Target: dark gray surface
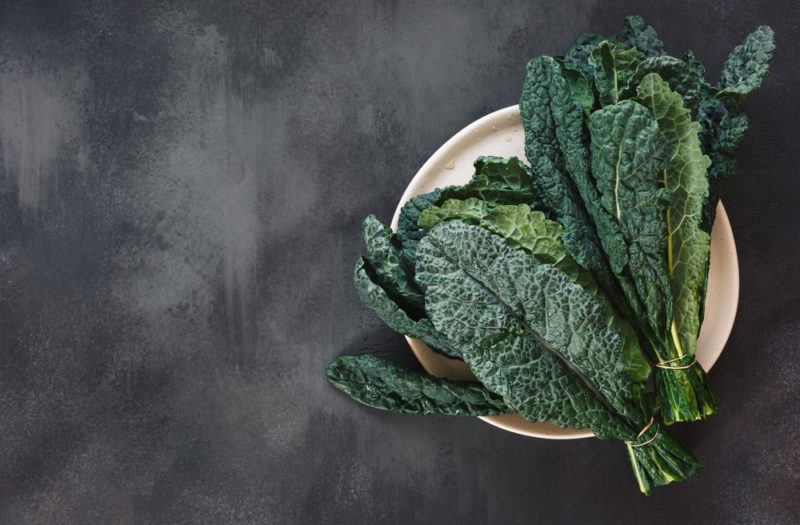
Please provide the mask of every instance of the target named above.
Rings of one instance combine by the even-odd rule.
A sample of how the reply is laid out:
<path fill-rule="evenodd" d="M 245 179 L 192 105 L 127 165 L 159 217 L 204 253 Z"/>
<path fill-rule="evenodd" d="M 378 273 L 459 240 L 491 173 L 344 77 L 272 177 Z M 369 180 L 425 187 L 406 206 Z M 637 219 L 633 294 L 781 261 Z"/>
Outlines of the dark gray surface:
<path fill-rule="evenodd" d="M 3 5 L 0 33 L 0 144 L 2 148 L 0 226 L 0 523 L 186 522 L 333 523 L 545 523 L 608 522 L 787 523 L 800 521 L 799 375 L 800 303 L 800 234 L 798 5 L 794 2 L 512 2 L 501 8 L 488 3 L 372 2 L 138 2 L 89 4 L 26 2 Z M 741 149 L 738 175 L 723 191 L 738 244 L 742 280 L 740 310 L 730 342 L 711 376 L 722 408 L 708 423 L 675 429 L 706 466 L 698 479 L 639 497 L 620 443 L 599 441 L 551 442 L 515 436 L 473 419 L 387 415 L 355 404 L 326 383 L 321 369 L 341 352 L 407 353 L 404 343 L 359 303 L 350 283 L 360 220 L 371 211 L 387 221 L 403 189 L 423 161 L 454 132 L 485 113 L 516 102 L 527 58 L 558 53 L 581 31 L 617 32 L 625 15 L 639 12 L 657 28 L 673 54 L 693 49 L 715 79 L 729 50 L 760 22 L 773 25 L 778 47 L 769 79 L 747 105 L 752 128 Z"/>

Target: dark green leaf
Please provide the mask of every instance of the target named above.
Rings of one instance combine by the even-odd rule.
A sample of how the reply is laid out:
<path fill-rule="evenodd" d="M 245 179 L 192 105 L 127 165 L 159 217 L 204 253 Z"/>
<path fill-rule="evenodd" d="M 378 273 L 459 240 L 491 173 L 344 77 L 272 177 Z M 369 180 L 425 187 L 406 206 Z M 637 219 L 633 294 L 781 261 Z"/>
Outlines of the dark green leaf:
<path fill-rule="evenodd" d="M 644 77 L 638 88 L 637 101 L 648 109 L 658 124 L 659 131 L 666 137 L 668 163 L 665 170 L 666 189 L 669 200 L 669 206 L 667 216 L 667 265 L 672 285 L 673 312 L 673 343 L 679 355 L 694 355 L 700 327 L 700 308 L 706 264 L 709 258 L 710 236 L 700 228 L 702 212 L 708 193 L 707 170 L 712 161 L 702 153 L 699 137 L 700 125 L 692 120 L 689 110 L 683 106 L 681 95 L 671 90 L 668 84 L 654 72 Z"/>
<path fill-rule="evenodd" d="M 506 243 L 502 238 L 480 227 L 453 220 L 438 224 L 418 246 L 418 276 L 426 292 L 426 307 L 435 325 L 462 348 L 464 357 L 476 377 L 490 389 L 502 395 L 508 406 L 530 420 L 549 421 L 561 426 L 576 428 L 589 427 L 600 438 L 633 439 L 650 417 L 652 401 L 644 392 L 643 383 L 633 381 L 626 372 L 623 337 L 614 330 L 609 311 L 590 294 L 554 266 L 540 263 L 535 257 Z M 637 447 L 628 446 L 629 455 L 642 491 L 647 492 L 650 487 L 693 476 L 699 469 L 697 462 L 662 429 L 657 433 L 650 427 L 652 441 Z"/>
<path fill-rule="evenodd" d="M 672 317 L 670 283 L 667 271 L 665 248 L 667 244 L 666 203 L 663 187 L 663 169 L 666 164 L 666 141 L 648 110 L 635 102 L 626 100 L 593 113 L 590 120 L 592 171 L 601 197 L 600 201 L 606 212 L 612 216 L 624 238 L 626 252 L 610 254 L 613 268 L 620 269 L 625 281 L 632 279 L 639 297 L 646 309 L 649 327 L 659 340 L 667 341 Z"/>
<path fill-rule="evenodd" d="M 769 62 L 772 57 L 775 48 L 773 30 L 767 26 L 760 26 L 747 37 L 744 42 L 734 48 L 723 68 L 719 86 L 720 90 L 719 97 L 730 97 L 740 100 L 760 86 L 769 69 Z"/>
<path fill-rule="evenodd" d="M 570 169 L 574 170 L 576 178 L 583 181 L 588 177 L 588 153 L 583 142 L 582 116 L 583 112 L 581 103 L 570 98 L 570 90 L 562 74 L 560 65 L 551 57 L 539 57 L 528 64 L 520 104 L 521 117 L 525 131 L 525 151 L 535 174 L 534 181 L 538 194 L 554 217 L 564 228 L 561 239 L 568 251 L 580 264 L 594 273 L 601 285 L 611 295 L 615 286 L 596 233 L 582 202 L 580 194 L 570 175 Z"/>
<path fill-rule="evenodd" d="M 601 106 L 614 104 L 623 98 L 626 91 L 630 89 L 634 82 L 637 69 L 640 63 L 644 60 L 644 56 L 635 48 L 626 48 L 610 42 L 603 42 L 590 53 L 588 61 L 593 70 L 594 81 Z"/>
<path fill-rule="evenodd" d="M 362 258 L 357 262 L 354 274 L 355 287 L 362 302 L 371 309 L 392 329 L 404 335 L 420 339 L 434 349 L 451 357 L 459 357 L 459 353 L 442 334 L 435 330 L 430 320 L 426 317 L 420 317 L 403 309 L 381 284 L 376 275 L 375 269 L 368 260 Z"/>
<path fill-rule="evenodd" d="M 701 106 L 698 119 L 702 129 L 700 135 L 703 151 L 711 158 L 712 164 L 708 171 L 709 189 L 708 197 L 703 209 L 702 228 L 709 233 L 714 222 L 716 207 L 719 200 L 721 182 L 734 173 L 736 164 L 734 153 L 743 139 L 748 127 L 748 120 L 745 114 L 738 109 L 730 109 L 723 103 L 713 98 L 705 101 Z"/>
<path fill-rule="evenodd" d="M 395 299 L 406 310 L 418 317 L 423 316 L 424 300 L 413 278 L 413 267 L 408 268 L 401 262 L 400 250 L 390 228 L 384 225 L 374 215 L 369 215 L 362 224 L 362 233 L 367 251 L 367 258 L 374 269 L 376 279 Z"/>
<path fill-rule="evenodd" d="M 493 203 L 506 204 L 526 204 L 535 208 L 543 207 L 536 192 L 531 171 L 522 161 L 515 157 L 506 158 L 494 156 L 481 156 L 474 163 L 475 170 L 474 175 L 468 183 L 462 186 L 453 186 L 444 188 L 438 201 L 440 203 L 447 199 L 461 199 L 476 198 Z"/>
<path fill-rule="evenodd" d="M 402 247 L 401 256 L 405 265 L 413 268 L 414 264 L 414 255 L 417 244 L 426 233 L 417 226 L 419 215 L 423 210 L 439 202 L 441 195 L 441 190 L 437 189 L 431 192 L 413 197 L 404 205 L 399 216 L 397 232 L 397 237 Z"/>
<path fill-rule="evenodd" d="M 513 246 L 517 246 L 532 254 L 541 264 L 552 264 L 591 295 L 608 310 L 607 316 L 613 319 L 615 331 L 624 339 L 625 366 L 632 378 L 638 381 L 645 381 L 650 373 L 650 366 L 640 351 L 636 334 L 625 320 L 611 314 L 612 310 L 605 297 L 600 291 L 593 275 L 578 264 L 568 253 L 560 241 L 562 228 L 558 223 L 546 219 L 541 212 L 533 211 L 525 205 L 494 205 L 474 199 L 465 201 L 449 200 L 440 207 L 433 207 L 423 212 L 419 223 L 428 229 L 445 220 L 458 220 L 479 225 L 500 236 Z"/>
<path fill-rule="evenodd" d="M 542 420 L 542 410 L 559 424 L 576 428 L 590 426 L 599 437 L 625 437 L 630 432 L 626 423 L 636 426 L 645 423 L 632 379 L 621 371 L 625 368 L 622 338 L 610 329 L 602 307 L 591 295 L 552 265 L 542 264 L 528 253 L 511 247 L 500 237 L 482 228 L 459 221 L 447 221 L 436 226 L 418 247 L 417 274 L 426 291 L 426 307 L 435 326 L 463 349 L 463 355 L 475 375 L 491 389 L 504 395 L 510 406 L 532 420 Z M 508 380 L 519 374 L 515 366 L 523 366 L 530 362 L 529 373 L 520 378 L 523 383 Z M 562 381 L 566 389 L 556 397 L 557 404 L 547 403 Z M 577 408 L 564 410 L 570 399 Z M 541 383 L 542 373 L 549 379 Z M 537 370 L 540 359 L 543 370 Z M 492 380 L 494 372 L 501 375 Z M 533 396 L 538 400 L 526 401 Z"/>
<path fill-rule="evenodd" d="M 386 360 L 370 355 L 340 357 L 327 367 L 325 372 L 329 380 L 338 388 L 354 399 L 368 406 L 393 412 L 421 415 L 440 414 L 462 416 L 482 416 L 497 415 L 509 412 L 501 396 L 489 391 L 482 384 L 474 382 L 452 381 L 410 371 Z"/>
<path fill-rule="evenodd" d="M 587 59 L 596 46 L 608 38 L 601 35 L 593 33 L 583 33 L 573 42 L 564 55 L 563 59 L 566 66 L 579 72 L 591 80 L 594 70 L 589 64 Z"/>
<path fill-rule="evenodd" d="M 646 56 L 652 57 L 665 55 L 664 45 L 653 28 L 647 24 L 641 16 L 629 16 L 625 18 L 624 29 L 620 39 L 626 46 L 636 48 Z"/>
<path fill-rule="evenodd" d="M 633 88 L 646 76 L 651 73 L 657 73 L 662 79 L 666 81 L 671 89 L 679 93 L 682 97 L 684 106 L 692 111 L 692 115 L 696 115 L 702 99 L 709 88 L 704 82 L 702 76 L 702 69 L 698 70 L 694 65 L 670 56 L 659 56 L 646 59 L 639 64 L 636 73 L 636 80 L 631 87 Z M 635 95 L 635 89 L 630 89 L 626 94 L 626 99 Z"/>

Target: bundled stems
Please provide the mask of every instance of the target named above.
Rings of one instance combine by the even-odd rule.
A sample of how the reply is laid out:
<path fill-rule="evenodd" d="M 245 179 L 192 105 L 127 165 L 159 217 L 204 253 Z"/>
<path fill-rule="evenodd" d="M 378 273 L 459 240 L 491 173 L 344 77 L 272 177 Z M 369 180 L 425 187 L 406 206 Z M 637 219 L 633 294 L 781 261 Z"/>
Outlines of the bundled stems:
<path fill-rule="evenodd" d="M 648 495 L 653 487 L 662 486 L 675 481 L 680 481 L 692 478 L 701 470 L 702 466 L 683 446 L 668 433 L 655 423 L 634 440 L 626 442 L 627 451 L 640 491 Z"/>
<path fill-rule="evenodd" d="M 690 422 L 704 419 L 714 413 L 718 407 L 717 402 L 708 380 L 706 373 L 697 361 L 694 354 L 684 353 L 677 338 L 673 335 L 666 346 L 668 350 L 657 351 L 659 347 L 650 342 L 649 346 L 650 354 L 654 364 L 654 382 L 662 420 L 667 425 L 677 422 Z"/>
<path fill-rule="evenodd" d="M 694 356 L 684 356 L 678 363 L 688 361 L 686 365 L 680 367 L 670 368 L 656 367 L 654 375 L 656 391 L 658 398 L 663 421 L 667 424 L 704 419 L 715 412 L 717 408 L 717 403 L 708 381 L 706 373 L 698 363 L 694 361 Z"/>

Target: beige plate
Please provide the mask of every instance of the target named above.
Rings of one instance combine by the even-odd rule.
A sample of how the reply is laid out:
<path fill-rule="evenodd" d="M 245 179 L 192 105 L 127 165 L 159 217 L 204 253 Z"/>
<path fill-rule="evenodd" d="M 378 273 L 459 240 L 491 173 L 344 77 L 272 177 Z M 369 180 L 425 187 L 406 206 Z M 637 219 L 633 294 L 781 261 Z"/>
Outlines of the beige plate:
<path fill-rule="evenodd" d="M 512 106 L 494 112 L 474 122 L 456 134 L 432 155 L 415 176 L 401 198 L 392 221 L 392 227 L 396 229 L 401 206 L 414 196 L 431 191 L 436 188 L 468 182 L 473 173 L 473 162 L 480 155 L 516 156 L 524 160 L 524 138 L 518 106 Z M 739 281 L 737 255 L 730 224 L 724 208 L 720 202 L 712 232 L 711 261 L 705 316 L 698 342 L 697 359 L 706 371 L 710 370 L 720 355 L 732 328 L 738 303 Z M 550 439 L 578 439 L 592 436 L 591 431 L 559 428 L 549 423 L 530 423 L 515 414 L 480 418 L 491 424 L 509 431 L 525 435 Z M 446 358 L 434 352 L 420 340 L 407 338 L 414 353 L 424 368 L 432 375 L 458 380 L 473 378 L 466 365 L 462 362 Z"/>

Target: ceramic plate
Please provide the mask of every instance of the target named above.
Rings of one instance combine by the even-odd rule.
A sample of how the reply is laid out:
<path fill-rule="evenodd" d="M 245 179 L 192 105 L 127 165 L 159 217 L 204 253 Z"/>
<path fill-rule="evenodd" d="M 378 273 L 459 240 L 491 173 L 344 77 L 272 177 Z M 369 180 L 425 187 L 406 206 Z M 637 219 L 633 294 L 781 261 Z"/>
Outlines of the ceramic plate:
<path fill-rule="evenodd" d="M 392 227 L 396 229 L 401 207 L 412 197 L 440 187 L 468 182 L 473 173 L 473 162 L 480 155 L 515 156 L 524 159 L 524 136 L 518 106 L 512 106 L 494 112 L 474 122 L 456 134 L 434 153 L 413 178 L 399 202 L 392 221 Z M 720 202 L 712 231 L 711 260 L 705 315 L 698 342 L 697 359 L 706 371 L 710 370 L 722 352 L 733 325 L 737 307 L 739 286 L 738 263 L 732 230 L 724 208 Z M 482 417 L 484 421 L 509 431 L 525 435 L 550 439 L 574 439 L 592 437 L 590 430 L 563 429 L 549 423 L 530 423 L 514 413 L 500 416 Z M 457 380 L 473 378 L 467 366 L 462 362 L 446 358 L 432 350 L 420 340 L 407 338 L 414 353 L 427 372 L 433 375 Z"/>

